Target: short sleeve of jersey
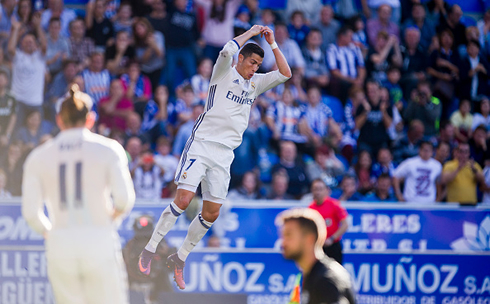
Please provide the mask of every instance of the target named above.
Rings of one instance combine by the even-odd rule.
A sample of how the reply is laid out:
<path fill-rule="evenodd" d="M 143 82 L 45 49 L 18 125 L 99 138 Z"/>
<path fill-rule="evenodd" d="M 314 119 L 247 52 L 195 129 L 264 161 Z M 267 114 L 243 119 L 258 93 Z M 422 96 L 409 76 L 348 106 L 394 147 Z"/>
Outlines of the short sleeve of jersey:
<path fill-rule="evenodd" d="M 283 75 L 278 71 L 280 70 L 276 70 L 263 74 L 255 74 L 254 80 L 256 81 L 257 89 L 257 96 L 282 83 L 283 83 L 289 79 L 289 78 Z"/>
<path fill-rule="evenodd" d="M 403 162 L 395 169 L 394 176 L 395 177 L 400 178 L 404 178 L 408 175 L 409 171 L 409 164 L 410 162 L 408 160 Z"/>
<path fill-rule="evenodd" d="M 339 221 L 339 222 L 347 218 L 348 214 L 345 208 L 343 208 L 338 202 L 335 204 L 336 208 L 336 215 Z"/>

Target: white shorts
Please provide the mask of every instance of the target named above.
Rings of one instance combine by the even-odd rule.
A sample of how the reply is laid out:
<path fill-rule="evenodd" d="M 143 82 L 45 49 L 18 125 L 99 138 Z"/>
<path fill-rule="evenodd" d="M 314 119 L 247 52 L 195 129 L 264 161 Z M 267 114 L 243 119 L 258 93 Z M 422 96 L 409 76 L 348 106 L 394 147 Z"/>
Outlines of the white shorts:
<path fill-rule="evenodd" d="M 175 183 L 189 185 L 195 189 L 201 184 L 203 194 L 208 192 L 213 197 L 224 200 L 227 196 L 230 179 L 230 167 L 234 157 L 233 150 L 225 146 L 218 143 L 205 141 L 194 141 L 187 144 L 181 157 L 175 176 Z"/>
<path fill-rule="evenodd" d="M 45 243 L 47 263 L 48 276 L 51 283 L 56 303 L 85 304 L 100 304 L 105 303 L 128 304 L 128 285 L 127 274 L 122 256 L 120 243 L 117 233 L 99 227 L 90 231 L 79 229 L 51 231 L 48 235 Z"/>

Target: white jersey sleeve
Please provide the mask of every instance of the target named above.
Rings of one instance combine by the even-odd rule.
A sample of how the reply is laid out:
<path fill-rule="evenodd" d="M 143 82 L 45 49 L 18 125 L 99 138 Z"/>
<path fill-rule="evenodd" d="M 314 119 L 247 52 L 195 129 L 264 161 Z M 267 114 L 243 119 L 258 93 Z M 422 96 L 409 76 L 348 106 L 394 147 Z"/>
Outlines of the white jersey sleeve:
<path fill-rule="evenodd" d="M 36 151 L 33 151 L 27 159 L 24 165 L 24 170 L 22 186 L 22 214 L 29 226 L 36 232 L 42 235 L 51 230 L 52 226 L 51 222 L 45 214 L 44 211 L 44 196 L 41 179 L 42 175 L 38 164 L 40 163 L 36 159 Z"/>
<path fill-rule="evenodd" d="M 259 95 L 278 85 L 283 83 L 289 79 L 290 78 L 283 75 L 278 71 L 280 70 L 276 70 L 263 74 L 256 74 L 255 77 L 257 80 L 257 91 L 258 91 L 257 95 Z"/>
<path fill-rule="evenodd" d="M 128 167 L 128 158 L 123 147 L 116 142 L 111 145 L 112 150 L 114 153 L 114 161 L 110 164 L 109 171 L 109 182 L 112 193 L 114 207 L 118 212 L 125 213 L 131 210 L 134 205 L 135 198 L 135 194 L 131 177 Z"/>
<path fill-rule="evenodd" d="M 230 70 L 233 60 L 233 56 L 238 52 L 239 48 L 238 44 L 235 40 L 231 40 L 226 43 L 222 50 L 220 52 L 216 62 L 213 68 L 212 76 L 211 79 L 211 83 L 219 80 Z"/>
<path fill-rule="evenodd" d="M 399 165 L 395 170 L 394 175 L 394 177 L 401 179 L 403 178 L 407 178 L 410 172 L 410 160 L 412 159 L 408 159 L 399 164 L 401 165 Z"/>

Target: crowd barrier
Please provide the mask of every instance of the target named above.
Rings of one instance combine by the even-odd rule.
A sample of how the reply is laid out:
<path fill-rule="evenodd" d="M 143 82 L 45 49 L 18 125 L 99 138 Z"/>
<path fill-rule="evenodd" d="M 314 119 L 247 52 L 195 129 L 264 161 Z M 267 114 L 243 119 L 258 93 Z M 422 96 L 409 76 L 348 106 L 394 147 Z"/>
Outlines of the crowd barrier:
<path fill-rule="evenodd" d="M 349 229 L 343 239 L 344 253 L 344 265 L 351 275 L 359 304 L 490 304 L 490 208 L 461 207 L 454 205 L 428 205 L 355 203 L 343 203 L 349 213 Z M 284 209 L 304 204 L 296 202 L 278 202 L 256 201 L 238 203 L 225 207 L 220 220 L 216 224 L 216 233 L 221 235 L 223 242 L 221 249 L 202 248 L 206 240 L 189 256 L 184 275 L 188 284 L 185 292 L 166 295 L 167 299 L 174 297 L 182 299 L 204 294 L 211 299 L 210 303 L 227 303 L 230 295 L 237 295 L 235 303 L 285 303 L 294 283 L 294 278 L 299 271 L 293 263 L 282 258 L 279 251 L 278 230 L 274 223 L 275 216 Z M 30 230 L 21 216 L 20 201 L 16 199 L 0 203 L 0 303 L 53 303 L 52 294 L 47 277 L 42 238 Z M 156 204 L 138 204 L 119 228 L 122 245 L 133 236 L 132 226 L 134 219 L 143 214 L 149 214 L 157 218 L 169 201 L 163 201 Z M 182 215 L 167 237 L 169 244 L 178 248 L 184 238 L 189 222 Z M 184 299 L 178 303 L 188 303 Z"/>

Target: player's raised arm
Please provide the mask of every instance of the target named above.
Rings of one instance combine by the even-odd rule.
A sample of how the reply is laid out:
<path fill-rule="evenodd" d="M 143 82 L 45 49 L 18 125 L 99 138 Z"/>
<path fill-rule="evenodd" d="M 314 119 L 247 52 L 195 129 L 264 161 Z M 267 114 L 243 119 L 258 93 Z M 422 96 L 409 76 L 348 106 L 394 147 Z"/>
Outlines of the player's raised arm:
<path fill-rule="evenodd" d="M 114 203 L 114 213 L 113 218 L 116 218 L 129 212 L 134 205 L 135 199 L 135 194 L 133 184 L 129 173 L 127 156 L 126 155 L 123 148 L 119 145 L 115 143 L 114 148 L 117 154 L 116 158 L 111 165 L 110 170 L 110 179 L 111 191 Z"/>
<path fill-rule="evenodd" d="M 22 214 L 29 226 L 36 232 L 44 236 L 51 230 L 52 226 L 51 222 L 44 213 L 43 204 L 43 195 L 40 177 L 37 171 L 37 164 L 33 157 L 33 152 L 29 157 L 28 157 L 24 166 L 24 170 L 22 186 Z"/>
<path fill-rule="evenodd" d="M 274 33 L 273 32 L 269 27 L 265 26 L 263 26 L 261 31 L 261 35 L 264 35 L 265 38 L 267 42 L 268 42 L 272 49 L 276 60 L 276 64 L 281 74 L 289 78 L 292 76 L 292 73 L 288 63 L 285 57 L 281 51 L 278 47 L 276 42 L 275 41 Z"/>

